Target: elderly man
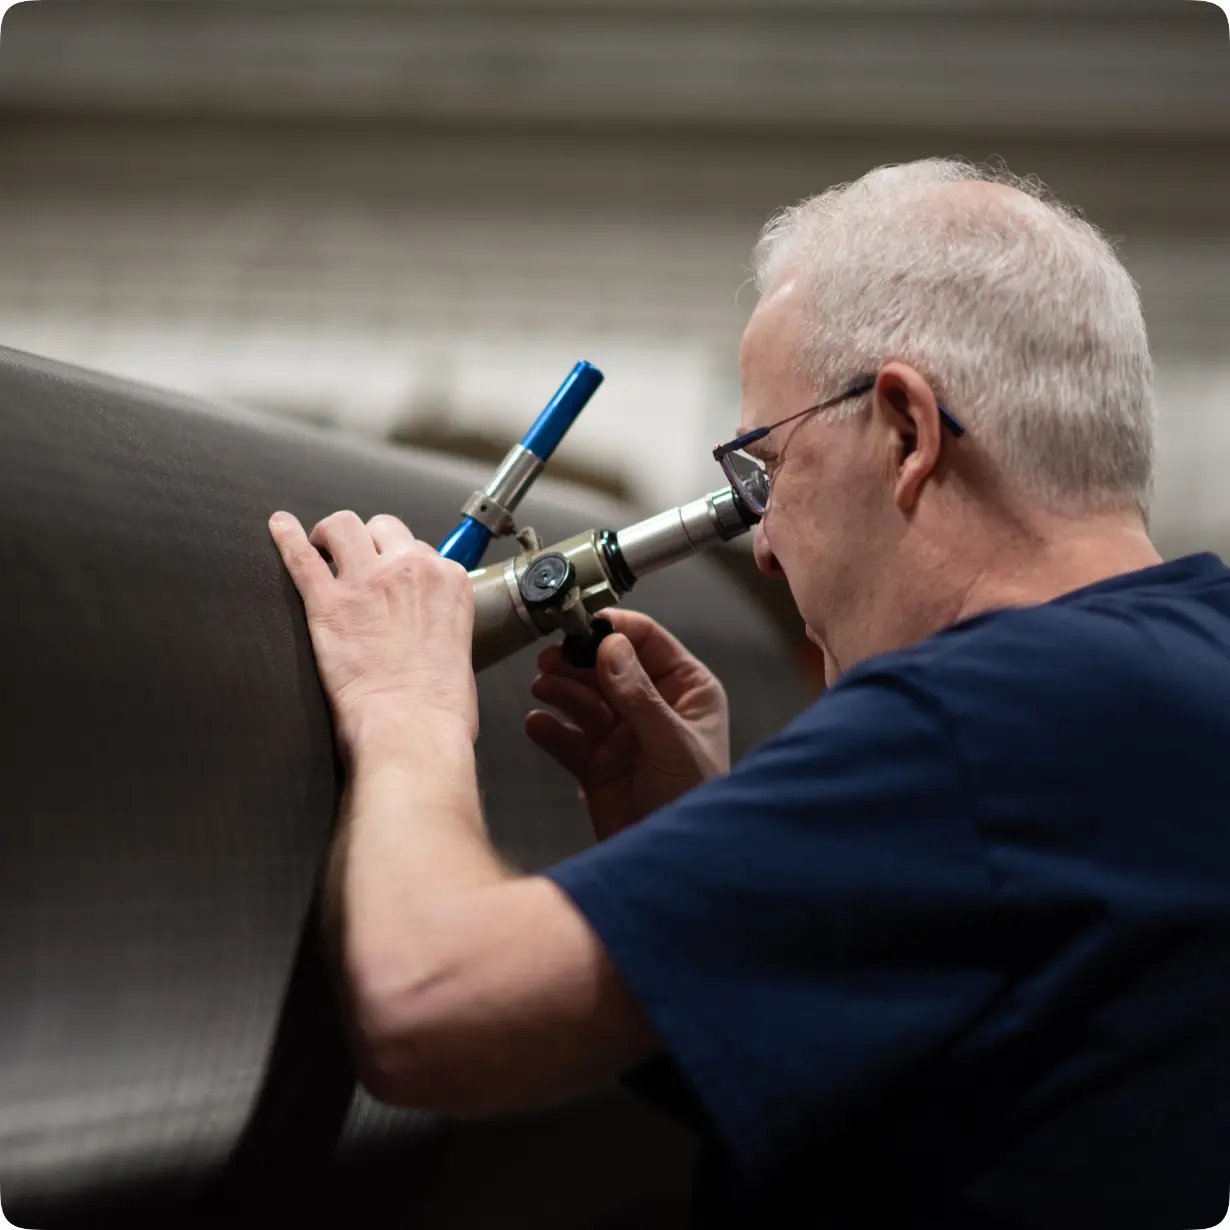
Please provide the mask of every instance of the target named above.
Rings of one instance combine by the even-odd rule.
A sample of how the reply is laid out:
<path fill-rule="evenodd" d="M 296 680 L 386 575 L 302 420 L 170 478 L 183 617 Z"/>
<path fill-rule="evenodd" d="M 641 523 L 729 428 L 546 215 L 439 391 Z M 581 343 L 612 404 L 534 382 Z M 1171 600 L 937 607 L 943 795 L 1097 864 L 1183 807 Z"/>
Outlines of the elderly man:
<path fill-rule="evenodd" d="M 333 861 L 332 912 L 361 1076 L 378 1098 L 470 1117 L 548 1104 L 630 1071 L 693 1118 L 704 1143 L 696 1184 L 696 1224 L 782 1225 L 848 1226 L 1197 1227 L 1222 1218 L 1230 1173 L 1230 570 L 1208 553 L 1163 564 L 1146 533 L 1154 412 L 1147 340 L 1133 283 L 1099 232 L 1025 182 L 953 161 L 881 169 L 783 212 L 766 227 L 756 254 L 761 297 L 742 340 L 742 442 L 772 483 L 754 549 L 761 571 L 786 581 L 826 665 L 829 691 L 791 724 L 731 769 L 723 688 L 664 628 L 622 611 L 593 671 L 570 669 L 553 647 L 542 654 L 528 733 L 580 780 L 600 844 L 536 876 L 503 865 L 486 837 L 475 776 L 476 711 L 469 581 L 392 517 L 334 513 L 306 536 L 294 517 L 277 513 L 271 530 L 301 594 L 349 776 Z"/>

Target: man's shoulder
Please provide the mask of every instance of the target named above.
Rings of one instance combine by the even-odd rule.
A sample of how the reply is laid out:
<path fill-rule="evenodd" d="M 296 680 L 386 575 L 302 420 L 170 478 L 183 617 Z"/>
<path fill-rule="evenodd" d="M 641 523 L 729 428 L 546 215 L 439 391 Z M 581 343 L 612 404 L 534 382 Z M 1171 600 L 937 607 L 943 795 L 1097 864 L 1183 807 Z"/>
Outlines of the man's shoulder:
<path fill-rule="evenodd" d="M 1085 675 L 1118 659 L 1125 663 L 1131 655 L 1122 638 L 1083 611 L 1073 612 L 1045 604 L 992 611 L 957 624 L 915 645 L 865 660 L 841 678 L 825 697 L 832 703 L 848 703 L 859 696 L 905 694 L 922 707 L 945 712 L 966 693 L 988 693 L 1002 703 L 1026 693 L 1036 696 L 1070 690 L 1076 676 Z"/>
<path fill-rule="evenodd" d="M 919 708 L 930 710 L 966 756 L 1063 760 L 1082 755 L 1102 763 L 1114 747 L 1130 759 L 1181 736 L 1204 746 L 1209 738 L 1230 739 L 1230 585 L 1230 571 L 1211 555 L 1159 567 L 1073 592 L 1049 603 L 992 611 L 951 627 L 915 646 L 861 663 L 832 691 L 831 702 L 861 694 L 909 694 Z"/>
<path fill-rule="evenodd" d="M 1137 688 L 1151 683 L 1199 687 L 1213 678 L 1230 682 L 1230 571 L 1213 556 L 1196 556 L 1092 585 L 1044 603 L 989 611 L 958 623 L 916 645 L 860 664 L 839 686 L 858 686 L 891 679 L 938 698 L 960 688 L 1022 688 L 1038 694 L 1052 689 L 1071 696 L 1082 687 Z"/>

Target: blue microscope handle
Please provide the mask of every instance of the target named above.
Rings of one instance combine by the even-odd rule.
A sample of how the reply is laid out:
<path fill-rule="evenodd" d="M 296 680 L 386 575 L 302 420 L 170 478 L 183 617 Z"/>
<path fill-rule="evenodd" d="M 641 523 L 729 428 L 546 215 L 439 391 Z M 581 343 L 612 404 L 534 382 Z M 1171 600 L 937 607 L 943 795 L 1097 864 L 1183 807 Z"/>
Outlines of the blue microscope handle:
<path fill-rule="evenodd" d="M 573 423 L 603 380 L 603 373 L 589 362 L 579 361 L 518 444 L 511 450 L 481 494 L 494 502 L 496 507 L 511 513 L 543 468 Z M 470 570 L 478 566 L 492 536 L 492 530 L 471 515 L 466 515 L 437 549 L 442 556 L 457 561 Z"/>

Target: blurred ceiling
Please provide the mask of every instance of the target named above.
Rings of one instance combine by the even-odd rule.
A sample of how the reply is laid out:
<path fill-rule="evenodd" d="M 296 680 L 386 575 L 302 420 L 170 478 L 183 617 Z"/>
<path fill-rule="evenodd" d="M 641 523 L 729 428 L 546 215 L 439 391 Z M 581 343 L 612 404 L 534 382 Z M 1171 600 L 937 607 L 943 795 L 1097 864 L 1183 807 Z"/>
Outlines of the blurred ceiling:
<path fill-rule="evenodd" d="M 1015 172 L 1033 173 L 1111 234 L 1141 290 L 1159 369 L 1161 474 L 1155 512 L 1163 549 L 1230 541 L 1224 459 L 1230 451 L 1230 35 L 1221 9 L 1202 0 L 499 0 L 207 0 L 38 0 L 8 10 L 0 49 L 0 338 L 12 346 L 379 435 L 452 431 L 512 440 L 576 358 L 589 357 L 609 373 L 599 404 L 568 438 L 572 457 L 601 465 L 646 504 L 688 498 L 713 480 L 707 446 L 736 425 L 738 337 L 754 296 L 738 294 L 758 227 L 775 208 L 886 163 L 936 155 L 1001 156 Z"/>
<path fill-rule="evenodd" d="M 869 0 L 841 3 L 770 0 L 588 0 L 389 3 L 283 0 L 159 1 L 44 0 L 10 9 L 0 47 L 0 106 L 10 113 L 32 110 L 322 117 L 626 127 L 851 129 L 944 128 L 1001 133 L 1222 135 L 1230 133 L 1226 18 L 1215 5 L 1197 0 L 1001 0 Z"/>

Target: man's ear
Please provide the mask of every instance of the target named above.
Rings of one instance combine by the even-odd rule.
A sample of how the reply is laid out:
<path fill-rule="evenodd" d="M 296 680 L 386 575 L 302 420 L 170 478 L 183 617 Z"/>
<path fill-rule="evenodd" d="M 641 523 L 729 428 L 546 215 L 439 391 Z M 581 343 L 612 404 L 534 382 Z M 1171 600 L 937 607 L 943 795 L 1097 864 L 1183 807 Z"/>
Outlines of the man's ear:
<path fill-rule="evenodd" d="M 928 383 L 917 370 L 904 362 L 892 361 L 885 365 L 878 374 L 874 390 L 874 407 L 893 440 L 894 500 L 903 513 L 912 513 L 926 483 L 941 461 L 942 427 L 935 396 Z"/>

